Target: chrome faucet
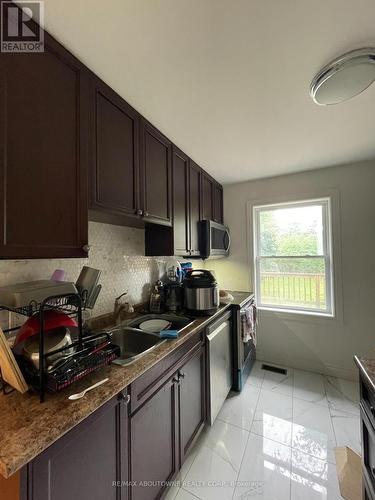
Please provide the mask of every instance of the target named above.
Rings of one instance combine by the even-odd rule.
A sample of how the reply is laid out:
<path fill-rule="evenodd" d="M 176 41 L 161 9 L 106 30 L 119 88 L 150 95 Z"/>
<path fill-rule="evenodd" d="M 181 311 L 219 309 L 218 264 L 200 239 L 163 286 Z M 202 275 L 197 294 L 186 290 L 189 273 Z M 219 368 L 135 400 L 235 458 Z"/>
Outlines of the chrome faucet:
<path fill-rule="evenodd" d="M 121 315 L 124 311 L 128 313 L 133 312 L 133 309 L 129 302 L 121 302 L 121 298 L 127 295 L 129 291 L 126 291 L 123 293 L 115 299 L 114 307 L 114 311 L 113 313 L 115 324 L 117 324 L 121 323 Z"/>

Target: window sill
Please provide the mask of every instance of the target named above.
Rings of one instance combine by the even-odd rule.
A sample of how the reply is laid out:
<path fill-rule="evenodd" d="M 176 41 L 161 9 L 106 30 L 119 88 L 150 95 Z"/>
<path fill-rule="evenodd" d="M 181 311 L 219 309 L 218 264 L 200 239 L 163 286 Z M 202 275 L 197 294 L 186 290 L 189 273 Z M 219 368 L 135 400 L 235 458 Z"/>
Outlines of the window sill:
<path fill-rule="evenodd" d="M 336 315 L 332 313 L 326 313 L 310 311 L 305 311 L 289 309 L 277 308 L 278 307 L 257 306 L 257 309 L 263 313 L 269 313 L 277 315 L 286 320 L 295 321 L 307 321 L 311 322 L 322 321 L 339 321 Z"/>

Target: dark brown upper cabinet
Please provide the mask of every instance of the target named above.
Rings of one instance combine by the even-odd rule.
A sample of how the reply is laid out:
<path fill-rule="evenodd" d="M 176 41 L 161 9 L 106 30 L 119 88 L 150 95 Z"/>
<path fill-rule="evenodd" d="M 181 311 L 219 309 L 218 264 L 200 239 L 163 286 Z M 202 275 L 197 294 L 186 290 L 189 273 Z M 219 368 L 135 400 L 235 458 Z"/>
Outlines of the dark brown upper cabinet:
<path fill-rule="evenodd" d="M 139 114 L 117 94 L 101 80 L 93 77 L 91 84 L 91 150 L 90 209 L 94 211 L 108 214 L 107 221 L 116 223 L 122 219 L 124 224 L 137 225 L 133 219 L 139 218 L 140 201 L 139 194 Z M 94 219 L 96 214 L 90 212 Z"/>
<path fill-rule="evenodd" d="M 189 207 L 190 203 L 189 184 L 189 158 L 180 150 L 177 147 L 173 146 L 173 219 L 174 254 L 182 256 L 189 255 L 190 245 L 190 226 Z"/>
<path fill-rule="evenodd" d="M 219 223 L 223 223 L 223 189 L 221 185 L 206 172 L 202 170 L 201 183 L 201 219 L 205 219 L 212 220 Z"/>
<path fill-rule="evenodd" d="M 172 155 L 172 185 L 173 207 L 173 227 L 169 227 L 163 228 L 154 224 L 147 224 L 145 239 L 146 255 L 175 255 L 185 257 L 200 256 L 198 237 L 198 224 L 200 217 L 200 180 L 201 170 L 188 156 L 175 146 L 173 146 Z"/>
<path fill-rule="evenodd" d="M 45 258 L 82 257 L 87 256 L 88 246 L 87 185 L 88 155 L 89 78 L 84 66 L 45 32 L 45 53 L 0 54 L 0 258 Z"/>
<path fill-rule="evenodd" d="M 221 185 L 216 182 L 215 182 L 213 186 L 213 219 L 214 221 L 219 223 L 223 223 L 223 189 Z"/>
<path fill-rule="evenodd" d="M 141 117 L 140 148 L 140 157 L 141 205 L 142 215 L 146 222 L 150 222 L 172 226 L 172 145 L 170 141 L 146 120 Z"/>
<path fill-rule="evenodd" d="M 201 178 L 201 219 L 212 220 L 213 218 L 213 192 L 214 180 L 204 171 L 202 171 Z"/>
<path fill-rule="evenodd" d="M 201 169 L 179 149 L 173 145 L 173 224 L 174 246 L 174 255 L 187 256 L 199 256 L 198 227 L 198 223 L 200 219 L 200 183 Z"/>
<path fill-rule="evenodd" d="M 190 256 L 200 256 L 199 245 L 199 227 L 201 200 L 200 192 L 201 192 L 201 168 L 190 159 L 189 172 L 189 220 L 190 242 Z"/>
<path fill-rule="evenodd" d="M 187 257 L 199 256 L 198 239 L 198 220 L 203 219 L 222 221 L 222 188 L 218 183 L 177 148 L 173 149 L 170 141 L 117 94 L 45 32 L 45 51 L 41 53 L 0 54 L 0 259 L 86 257 L 88 252 L 88 219 L 117 224 L 146 228 L 146 255 L 181 255 Z M 152 239 L 153 247 L 147 245 Z"/>

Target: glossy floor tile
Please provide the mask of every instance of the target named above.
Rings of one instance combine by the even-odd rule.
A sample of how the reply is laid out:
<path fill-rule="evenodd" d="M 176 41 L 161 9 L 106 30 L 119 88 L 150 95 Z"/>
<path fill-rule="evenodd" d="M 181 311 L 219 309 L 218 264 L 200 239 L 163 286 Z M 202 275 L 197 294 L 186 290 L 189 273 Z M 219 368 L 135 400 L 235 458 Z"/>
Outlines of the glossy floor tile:
<path fill-rule="evenodd" d="M 241 393 L 231 393 L 220 412 L 214 426 L 205 430 L 189 454 L 177 478 L 177 482 L 166 495 L 167 500 L 341 500 L 338 484 L 334 453 L 335 446 L 349 446 L 360 454 L 359 416 L 358 407 L 358 387 L 356 383 L 299 370 L 288 370 L 288 375 L 284 376 L 261 370 L 261 363 L 257 361 Z"/>
<path fill-rule="evenodd" d="M 273 372 L 269 371 L 265 371 L 265 374 L 263 380 L 262 389 L 264 389 L 289 396 L 292 396 L 293 392 L 293 369 L 287 369 L 287 373 L 286 375 Z"/>
<path fill-rule="evenodd" d="M 342 498 L 340 494 L 336 468 L 334 464 L 316 458 L 296 450 L 292 450 L 292 463 L 291 486 L 291 500 L 337 500 Z"/>
<path fill-rule="evenodd" d="M 332 424 L 331 417 L 328 407 L 324 407 L 314 403 L 293 398 L 293 426 L 292 447 L 322 460 L 327 460 L 335 464 L 334 450 L 336 443 L 335 436 Z"/>
<path fill-rule="evenodd" d="M 293 397 L 319 404 L 324 406 L 328 406 L 328 402 L 326 396 L 324 384 L 324 379 L 322 375 L 300 370 L 294 369 L 294 382 Z"/>
<path fill-rule="evenodd" d="M 249 435 L 248 431 L 239 428 L 219 420 L 216 420 L 213 426 L 203 437 L 200 448 L 183 482 L 183 488 L 200 498 L 209 499 L 226 500 L 232 496 L 239 471 L 243 455 Z"/>
<path fill-rule="evenodd" d="M 178 478 L 175 479 L 175 484 L 169 487 L 169 488 L 163 500 L 174 500 L 179 493 L 180 493 L 182 489 L 180 486 Z M 179 497 L 182 498 L 184 497 Z"/>
<path fill-rule="evenodd" d="M 334 430 L 336 438 L 337 446 L 348 446 L 358 453 L 362 452 L 361 451 L 360 434 L 360 418 L 358 415 L 338 410 L 331 409 L 330 411 Z"/>
<path fill-rule="evenodd" d="M 237 426 L 247 430 L 250 430 L 253 420 L 260 393 L 260 389 L 258 387 L 246 384 L 241 393 L 235 392 L 231 392 L 218 415 L 218 419 Z"/>
<path fill-rule="evenodd" d="M 247 446 L 238 479 L 237 485 L 234 496 L 235 500 L 258 499 L 265 499 L 282 500 L 289 499 L 290 493 L 291 471 L 291 448 L 261 436 L 250 434 L 249 440 Z"/>
<path fill-rule="evenodd" d="M 286 445 L 290 446 L 292 437 L 292 397 L 262 389 L 260 394 L 251 429 L 252 433 L 260 435 Z"/>
<path fill-rule="evenodd" d="M 197 500 L 197 498 L 199 498 L 189 492 L 183 488 L 181 488 L 175 498 L 175 500 Z"/>
<path fill-rule="evenodd" d="M 329 406 L 332 409 L 346 411 L 352 413 L 359 414 L 359 394 L 358 383 L 332 377 L 324 377 L 324 381 L 327 398 Z"/>
<path fill-rule="evenodd" d="M 265 372 L 261 367 L 262 367 L 262 362 L 256 360 L 251 370 L 251 372 L 248 378 L 247 379 L 246 384 L 254 385 L 255 386 L 260 387 L 262 386 Z"/>

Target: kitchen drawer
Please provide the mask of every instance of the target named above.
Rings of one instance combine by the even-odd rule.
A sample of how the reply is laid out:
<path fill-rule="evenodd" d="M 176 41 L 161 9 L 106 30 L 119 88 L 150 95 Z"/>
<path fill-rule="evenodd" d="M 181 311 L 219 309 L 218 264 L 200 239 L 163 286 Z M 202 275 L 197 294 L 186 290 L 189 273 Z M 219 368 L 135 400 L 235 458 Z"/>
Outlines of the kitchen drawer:
<path fill-rule="evenodd" d="M 204 339 L 204 329 L 203 329 L 194 335 L 178 348 L 148 370 L 131 384 L 130 389 L 131 394 L 130 407 L 131 414 L 146 401 L 151 397 L 153 393 L 159 389 L 171 375 L 175 371 L 176 371 L 193 350 L 194 350 L 201 345 Z"/>
<path fill-rule="evenodd" d="M 367 483 L 367 487 L 371 494 L 370 497 L 371 499 L 375 497 L 375 431 L 373 426 L 362 403 L 360 404 L 361 420 L 362 453 L 363 474 Z"/>
<path fill-rule="evenodd" d="M 367 416 L 375 430 L 375 391 L 369 387 L 365 380 L 361 376 L 360 385 L 360 390 L 361 402 L 366 412 Z"/>

